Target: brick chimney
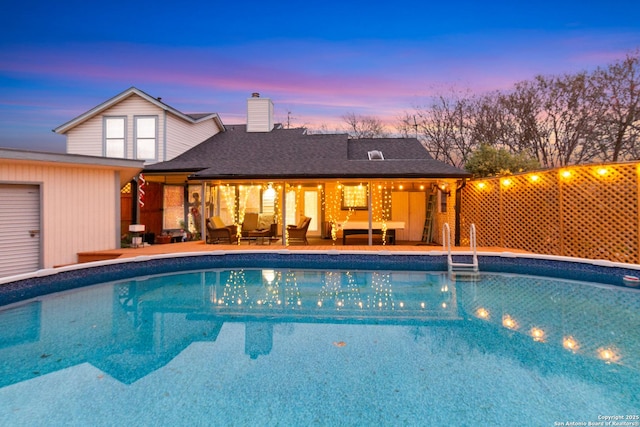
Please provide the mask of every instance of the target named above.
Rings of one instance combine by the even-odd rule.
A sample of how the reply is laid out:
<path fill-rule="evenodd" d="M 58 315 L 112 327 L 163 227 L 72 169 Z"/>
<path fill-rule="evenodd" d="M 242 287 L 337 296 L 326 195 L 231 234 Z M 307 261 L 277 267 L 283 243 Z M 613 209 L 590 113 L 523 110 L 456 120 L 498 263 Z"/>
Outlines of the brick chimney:
<path fill-rule="evenodd" d="M 273 113 L 274 107 L 272 101 L 268 98 L 261 98 L 259 93 L 253 92 L 251 97 L 247 101 L 247 132 L 270 132 L 273 128 Z"/>

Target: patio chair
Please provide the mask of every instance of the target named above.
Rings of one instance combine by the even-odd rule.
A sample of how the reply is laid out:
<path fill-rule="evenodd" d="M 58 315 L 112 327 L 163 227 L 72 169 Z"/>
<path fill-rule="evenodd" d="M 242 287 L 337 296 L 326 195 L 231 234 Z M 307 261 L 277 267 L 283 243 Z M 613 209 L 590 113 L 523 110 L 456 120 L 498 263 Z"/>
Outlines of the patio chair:
<path fill-rule="evenodd" d="M 308 241 L 306 236 L 307 232 L 311 219 L 310 217 L 302 217 L 298 225 L 294 226 L 294 225 L 287 226 L 288 238 L 288 243 L 302 243 L 308 246 Z"/>
<path fill-rule="evenodd" d="M 253 231 L 259 228 L 259 213 L 251 213 L 247 212 L 244 216 L 244 222 L 243 220 L 241 231 L 242 237 L 248 237 L 249 232 Z"/>
<path fill-rule="evenodd" d="M 210 218 L 207 218 L 206 222 L 207 232 L 207 243 L 223 243 L 234 244 L 238 243 L 237 228 L 235 225 L 226 226 L 220 217 L 214 217 Z"/>

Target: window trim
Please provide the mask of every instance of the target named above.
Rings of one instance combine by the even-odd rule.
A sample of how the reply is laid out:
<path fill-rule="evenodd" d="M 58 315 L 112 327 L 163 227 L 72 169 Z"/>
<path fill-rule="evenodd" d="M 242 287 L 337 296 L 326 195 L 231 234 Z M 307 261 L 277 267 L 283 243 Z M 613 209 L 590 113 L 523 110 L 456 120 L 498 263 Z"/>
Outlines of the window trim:
<path fill-rule="evenodd" d="M 447 213 L 448 195 L 449 194 L 445 192 L 440 189 L 438 189 L 438 212 L 441 213 Z"/>
<path fill-rule="evenodd" d="M 134 158 L 138 160 L 151 161 L 158 161 L 158 153 L 159 149 L 158 144 L 158 125 L 159 121 L 157 115 L 135 115 L 133 118 L 134 123 L 133 136 L 134 140 L 134 144 L 133 150 Z M 138 119 L 150 119 L 154 119 L 154 135 L 153 140 L 154 152 L 154 156 L 149 158 L 144 157 L 140 157 L 138 151 L 139 145 L 138 140 L 149 140 L 152 138 L 142 138 L 138 137 Z"/>
<path fill-rule="evenodd" d="M 103 136 L 102 147 L 103 157 L 114 158 L 120 158 L 127 159 L 127 116 L 103 116 Z M 106 123 L 110 120 L 119 119 L 123 121 L 123 138 L 109 138 L 107 132 L 108 127 Z M 118 140 L 122 139 L 123 149 L 123 157 L 114 157 L 108 155 L 108 146 L 107 142 L 110 140 Z"/>

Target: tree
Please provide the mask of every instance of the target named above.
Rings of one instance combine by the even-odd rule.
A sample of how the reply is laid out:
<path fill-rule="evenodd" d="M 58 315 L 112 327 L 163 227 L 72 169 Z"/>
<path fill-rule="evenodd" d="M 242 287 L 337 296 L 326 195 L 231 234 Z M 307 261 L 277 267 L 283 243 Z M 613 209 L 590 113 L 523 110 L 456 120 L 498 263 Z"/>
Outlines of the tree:
<path fill-rule="evenodd" d="M 473 106 L 472 99 L 466 94 L 454 89 L 447 95 L 441 94 L 434 97 L 431 104 L 426 107 L 415 106 L 415 115 L 405 114 L 400 127 L 406 129 L 413 124 L 417 127 L 417 133 L 427 149 L 434 158 L 461 168 L 476 145 L 472 136 L 472 125 L 470 121 L 470 112 Z"/>
<path fill-rule="evenodd" d="M 511 147 L 511 144 L 516 134 L 516 125 L 507 107 L 506 96 L 499 92 L 493 92 L 477 98 L 474 103 L 472 135 L 473 140 L 481 144 L 487 144 L 498 147 Z"/>
<path fill-rule="evenodd" d="M 629 160 L 640 158 L 640 88 L 640 49 L 633 55 L 627 55 L 625 60 L 613 64 L 604 69 L 598 69 L 594 74 L 594 81 L 601 91 L 601 113 L 597 122 L 602 160 L 609 161 Z"/>
<path fill-rule="evenodd" d="M 342 120 L 346 123 L 347 127 L 346 131 L 351 137 L 356 139 L 369 138 L 384 138 L 388 136 L 385 126 L 380 119 L 372 116 L 367 116 L 357 115 L 352 112 L 350 112 L 342 116 Z"/>
<path fill-rule="evenodd" d="M 482 144 L 477 150 L 473 152 L 469 159 L 465 164 L 465 169 L 469 172 L 473 174 L 474 178 L 507 175 L 541 168 L 539 162 L 531 156 L 524 153 L 512 154 L 505 148 L 496 148 L 488 144 Z"/>
<path fill-rule="evenodd" d="M 415 113 L 406 113 L 399 121 L 398 131 L 405 136 L 416 134 L 434 158 L 459 167 L 465 164 L 473 151 L 483 144 L 505 149 L 511 153 L 530 153 L 544 168 L 600 161 L 632 160 L 640 158 L 640 50 L 624 60 L 593 72 L 583 72 L 558 76 L 536 76 L 531 80 L 517 83 L 512 90 L 486 94 L 479 96 L 456 91 L 435 95 L 427 107 L 415 106 Z"/>

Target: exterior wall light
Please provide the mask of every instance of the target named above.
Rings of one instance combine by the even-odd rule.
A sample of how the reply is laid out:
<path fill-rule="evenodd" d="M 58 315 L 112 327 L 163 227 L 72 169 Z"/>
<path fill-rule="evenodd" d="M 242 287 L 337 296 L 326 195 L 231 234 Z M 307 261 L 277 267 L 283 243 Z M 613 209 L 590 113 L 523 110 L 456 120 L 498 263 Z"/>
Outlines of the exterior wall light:
<path fill-rule="evenodd" d="M 438 189 L 443 193 L 447 195 L 447 196 L 450 195 L 449 184 L 450 183 L 444 182 L 438 182 L 437 185 Z"/>

